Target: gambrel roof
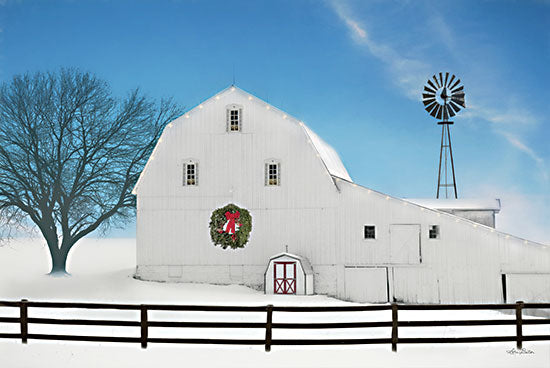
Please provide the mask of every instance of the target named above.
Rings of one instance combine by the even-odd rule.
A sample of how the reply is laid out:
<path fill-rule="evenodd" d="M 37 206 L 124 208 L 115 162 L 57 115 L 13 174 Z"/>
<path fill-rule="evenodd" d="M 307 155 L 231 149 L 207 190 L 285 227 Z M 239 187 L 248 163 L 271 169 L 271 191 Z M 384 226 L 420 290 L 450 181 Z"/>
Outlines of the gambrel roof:
<path fill-rule="evenodd" d="M 316 134 L 302 121 L 275 107 L 253 95 L 233 85 L 223 90 L 211 97 L 205 100 L 173 121 L 181 119 L 185 116 L 187 117 L 195 111 L 200 109 L 211 100 L 217 98 L 226 93 L 239 93 L 251 100 L 261 103 L 266 106 L 269 106 L 272 111 L 276 111 L 284 115 L 286 119 L 300 125 L 308 140 L 313 146 L 324 166 L 330 176 L 340 178 L 352 182 L 352 180 L 337 152 L 327 143 Z M 137 190 L 150 162 L 162 140 L 163 133 L 152 153 L 150 158 L 140 176 L 132 192 L 133 194 L 137 194 Z M 166 125 L 171 127 L 172 122 Z"/>

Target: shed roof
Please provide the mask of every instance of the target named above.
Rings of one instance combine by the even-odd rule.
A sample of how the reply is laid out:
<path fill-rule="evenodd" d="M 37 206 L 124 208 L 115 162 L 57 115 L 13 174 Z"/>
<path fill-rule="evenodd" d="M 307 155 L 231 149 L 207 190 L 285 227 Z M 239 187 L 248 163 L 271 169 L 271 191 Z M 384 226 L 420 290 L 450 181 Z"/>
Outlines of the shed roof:
<path fill-rule="evenodd" d="M 296 259 L 296 260 L 300 261 L 303 270 L 305 274 L 313 274 L 313 270 L 311 265 L 309 261 L 305 258 L 297 255 L 285 252 L 283 252 L 275 255 L 271 257 L 270 258 L 269 262 L 270 262 L 277 259 L 278 258 L 285 256 Z"/>

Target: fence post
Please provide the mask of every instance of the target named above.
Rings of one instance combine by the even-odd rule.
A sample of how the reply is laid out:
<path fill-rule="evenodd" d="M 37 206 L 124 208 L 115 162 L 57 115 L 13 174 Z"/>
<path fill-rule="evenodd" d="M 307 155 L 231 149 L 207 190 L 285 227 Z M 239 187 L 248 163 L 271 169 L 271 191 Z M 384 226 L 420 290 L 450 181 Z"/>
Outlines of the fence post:
<path fill-rule="evenodd" d="M 395 352 L 397 351 L 398 333 L 398 306 L 396 303 L 392 303 L 391 308 L 392 306 L 392 334 L 391 338 L 392 342 L 392 351 Z"/>
<path fill-rule="evenodd" d="M 143 349 L 147 348 L 148 336 L 148 326 L 147 309 L 146 305 L 141 304 L 141 310 L 141 346 Z"/>
<path fill-rule="evenodd" d="M 522 310 L 524 306 L 524 302 L 522 301 L 517 301 L 515 310 L 516 312 L 516 341 L 517 349 L 522 349 L 522 327 L 523 323 L 522 318 Z"/>
<path fill-rule="evenodd" d="M 22 343 L 25 344 L 27 343 L 28 331 L 28 306 L 27 304 L 28 300 L 26 299 L 22 299 L 20 303 L 20 327 Z"/>
<path fill-rule="evenodd" d="M 268 352 L 271 350 L 272 334 L 272 323 L 273 305 L 269 304 L 266 308 L 267 313 L 266 324 L 265 345 L 265 351 Z"/>

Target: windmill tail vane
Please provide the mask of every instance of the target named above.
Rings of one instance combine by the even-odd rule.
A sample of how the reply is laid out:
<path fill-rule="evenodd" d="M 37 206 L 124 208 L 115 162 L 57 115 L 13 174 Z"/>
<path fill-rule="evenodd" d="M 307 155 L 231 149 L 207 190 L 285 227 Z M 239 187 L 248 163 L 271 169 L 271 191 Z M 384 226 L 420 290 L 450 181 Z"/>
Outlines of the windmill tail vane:
<path fill-rule="evenodd" d="M 438 124 L 442 126 L 441 140 L 439 160 L 438 180 L 436 198 L 440 197 L 442 187 L 445 193 L 445 198 L 449 198 L 449 188 L 454 189 L 454 199 L 458 198 L 452 150 L 450 128 L 448 127 L 454 123 L 448 119 L 455 116 L 461 109 L 466 107 L 464 88 L 459 78 L 447 72 L 443 75 L 441 72 L 428 79 L 424 87 L 422 95 L 422 99 L 425 109 L 430 115 L 439 120 Z"/>

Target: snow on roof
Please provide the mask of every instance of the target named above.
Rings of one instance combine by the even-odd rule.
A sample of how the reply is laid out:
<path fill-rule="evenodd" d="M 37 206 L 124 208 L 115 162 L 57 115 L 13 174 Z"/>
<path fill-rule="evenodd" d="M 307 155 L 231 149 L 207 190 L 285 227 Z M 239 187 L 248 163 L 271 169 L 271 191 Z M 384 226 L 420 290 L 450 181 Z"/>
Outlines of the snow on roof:
<path fill-rule="evenodd" d="M 424 199 L 405 199 L 405 200 L 424 207 L 441 210 L 490 210 L 499 212 L 501 208 L 500 199 L 484 199 L 480 198 L 474 199 L 432 199 L 426 198 Z"/>
<path fill-rule="evenodd" d="M 338 177 L 353 182 L 342 162 L 337 152 L 327 143 L 323 140 L 308 127 L 304 124 L 302 124 L 305 131 L 322 160 L 327 169 L 332 176 Z"/>

